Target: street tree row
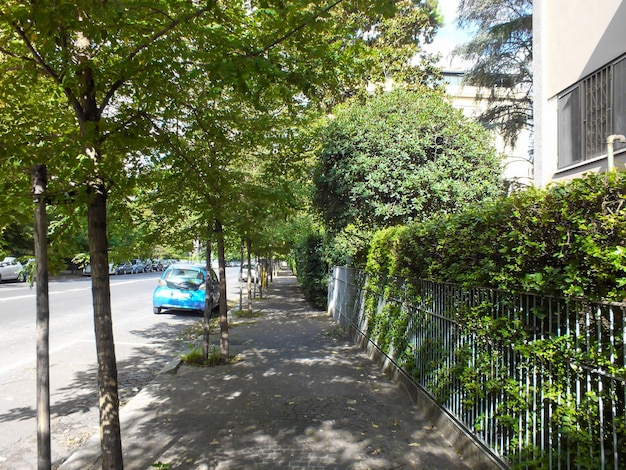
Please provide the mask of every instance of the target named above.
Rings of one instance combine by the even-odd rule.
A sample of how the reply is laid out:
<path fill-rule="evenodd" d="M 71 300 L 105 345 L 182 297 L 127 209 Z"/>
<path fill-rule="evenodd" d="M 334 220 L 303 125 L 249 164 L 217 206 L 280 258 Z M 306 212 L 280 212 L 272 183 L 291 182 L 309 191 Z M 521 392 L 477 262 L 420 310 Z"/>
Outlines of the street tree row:
<path fill-rule="evenodd" d="M 154 0 L 8 2 L 0 4 L 0 181 L 3 199 L 2 228 L 25 218 L 33 206 L 29 200 L 31 168 L 38 168 L 38 201 L 48 206 L 55 217 L 44 239 L 61 233 L 83 216 L 87 226 L 97 351 L 102 468 L 123 468 L 119 420 L 118 380 L 111 323 L 110 286 L 108 276 L 108 228 L 112 208 L 126 205 L 165 218 L 167 236 L 192 236 L 216 241 L 222 267 L 224 226 L 248 239 L 281 211 L 296 206 L 292 184 L 300 159 L 291 142 L 298 142 L 295 131 L 314 110 L 326 109 L 355 93 L 367 80 L 380 81 L 394 72 L 418 81 L 430 66 L 408 70 L 407 55 L 416 53 L 420 41 L 430 39 L 439 20 L 433 2 L 337 0 L 323 4 L 301 0 L 290 2 Z M 50 468 L 49 446 L 39 451 L 39 468 Z M 136 205 L 140 197 L 151 205 Z M 227 331 L 222 344 L 227 348 Z M 172 226 L 183 230 L 170 232 Z"/>

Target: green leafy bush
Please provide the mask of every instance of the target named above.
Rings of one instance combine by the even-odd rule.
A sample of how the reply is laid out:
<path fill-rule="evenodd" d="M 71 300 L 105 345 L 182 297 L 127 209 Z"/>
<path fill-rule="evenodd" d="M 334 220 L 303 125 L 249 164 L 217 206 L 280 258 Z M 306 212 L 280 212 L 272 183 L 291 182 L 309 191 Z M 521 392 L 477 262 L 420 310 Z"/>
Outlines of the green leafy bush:
<path fill-rule="evenodd" d="M 395 227 L 378 232 L 371 244 L 367 268 L 369 272 L 388 276 L 411 277 L 459 283 L 469 287 L 488 287 L 504 289 L 513 292 L 533 292 L 544 295 L 584 296 L 593 299 L 622 300 L 626 298 L 626 173 L 613 172 L 609 174 L 590 174 L 567 183 L 556 184 L 545 189 L 530 189 L 464 212 L 405 227 Z"/>
<path fill-rule="evenodd" d="M 323 236 L 320 234 L 311 234 L 306 237 L 295 247 L 294 256 L 296 274 L 305 298 L 321 308 L 325 309 L 328 289 L 327 285 L 328 265 L 323 259 Z"/>
<path fill-rule="evenodd" d="M 441 92 L 424 87 L 411 90 L 399 89 L 363 100 L 353 99 L 334 109 L 333 116 L 319 131 L 320 149 L 314 176 L 313 204 L 319 213 L 327 230 L 336 233 L 351 225 L 361 228 L 376 229 L 410 221 L 422 221 L 438 215 L 455 212 L 462 208 L 502 194 L 501 160 L 492 147 L 489 135 L 483 127 L 463 116 Z"/>
<path fill-rule="evenodd" d="M 598 468 L 605 457 L 608 468 L 614 459 L 624 462 L 624 446 L 602 458 L 603 443 L 609 442 L 603 422 L 610 423 L 622 443 L 625 429 L 623 414 L 611 415 L 603 405 L 614 402 L 623 410 L 623 403 L 612 388 L 602 382 L 607 377 L 626 378 L 624 363 L 614 358 L 623 356 L 623 342 L 610 334 L 610 310 L 589 312 L 589 299 L 619 301 L 626 299 L 626 173 L 613 172 L 608 174 L 594 174 L 543 189 L 532 189 L 455 214 L 410 225 L 393 227 L 377 232 L 370 245 L 364 310 L 368 338 L 443 404 L 449 397 L 452 383 L 456 381 L 466 410 L 483 403 L 498 403 L 490 412 L 493 421 L 487 425 L 481 413 L 471 425 L 478 434 L 490 426 L 489 432 L 511 437 L 507 448 L 502 450 L 514 468 L 552 468 L 561 467 Z M 536 447 L 536 441 L 527 435 L 529 427 L 559 430 L 550 452 Z M 426 313 L 435 304 L 438 313 L 454 321 L 455 329 L 444 329 Z M 538 394 L 553 413 L 549 416 L 539 413 L 530 405 Z M 515 374 L 531 368 L 536 381 L 530 384 Z M 575 397 L 571 384 L 586 382 L 588 389 Z M 407 340 L 418 324 L 420 329 L 419 339 Z M 510 357 L 518 361 L 516 372 L 510 373 Z M 588 378 L 587 371 L 599 371 L 603 378 Z M 520 310 L 520 299 L 533 299 L 526 305 Z M 563 324 L 578 325 L 571 332 Z M 532 296 L 516 295 L 523 292 L 538 294 Z"/>

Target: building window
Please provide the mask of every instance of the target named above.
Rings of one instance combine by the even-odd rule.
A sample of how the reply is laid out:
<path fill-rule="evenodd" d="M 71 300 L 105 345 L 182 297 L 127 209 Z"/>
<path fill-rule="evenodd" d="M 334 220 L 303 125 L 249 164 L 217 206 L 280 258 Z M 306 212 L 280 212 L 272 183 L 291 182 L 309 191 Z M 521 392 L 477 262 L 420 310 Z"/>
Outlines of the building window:
<path fill-rule="evenodd" d="M 613 85 L 614 107 L 613 117 L 614 133 L 619 134 L 626 135 L 626 57 L 618 62 L 613 67 Z M 616 141 L 615 146 L 616 149 L 622 148 L 626 148 L 625 144 L 618 144 Z"/>
<path fill-rule="evenodd" d="M 558 138 L 559 168 L 582 161 L 581 150 L 581 132 L 580 105 L 579 88 L 575 88 L 570 92 L 558 99 L 558 105 L 559 131 Z"/>
<path fill-rule="evenodd" d="M 559 132 L 558 139 L 558 146 L 559 158 L 558 167 L 562 168 L 600 156 L 606 153 L 606 138 L 611 134 L 626 134 L 626 57 L 622 57 L 617 61 L 601 69 L 583 80 L 558 98 L 558 126 Z M 624 148 L 624 144 L 616 144 L 615 151 Z"/>

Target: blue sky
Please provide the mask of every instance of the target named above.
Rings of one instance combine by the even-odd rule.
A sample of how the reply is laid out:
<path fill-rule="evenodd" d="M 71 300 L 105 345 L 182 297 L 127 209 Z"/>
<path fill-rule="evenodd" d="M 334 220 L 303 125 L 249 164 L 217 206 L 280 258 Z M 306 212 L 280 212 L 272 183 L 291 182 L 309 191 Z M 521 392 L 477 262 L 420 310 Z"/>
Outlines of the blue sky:
<path fill-rule="evenodd" d="M 469 38 L 468 32 L 460 30 L 456 27 L 456 11 L 458 4 L 458 0 L 439 0 L 439 8 L 444 18 L 444 22 L 443 26 L 439 31 L 433 43 L 425 48 L 431 52 L 439 52 L 443 55 L 440 63 L 443 67 L 462 68 L 463 64 L 458 59 L 451 61 L 450 53 L 456 45 L 466 42 Z"/>

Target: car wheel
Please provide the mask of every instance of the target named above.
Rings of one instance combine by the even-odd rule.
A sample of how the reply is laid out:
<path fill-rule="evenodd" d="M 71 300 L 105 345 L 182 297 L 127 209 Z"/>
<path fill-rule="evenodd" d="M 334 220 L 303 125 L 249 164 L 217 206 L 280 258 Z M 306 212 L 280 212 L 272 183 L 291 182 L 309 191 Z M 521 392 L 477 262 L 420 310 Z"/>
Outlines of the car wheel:
<path fill-rule="evenodd" d="M 161 312 L 161 308 L 157 307 L 153 307 L 153 313 L 156 314 L 160 314 Z"/>

